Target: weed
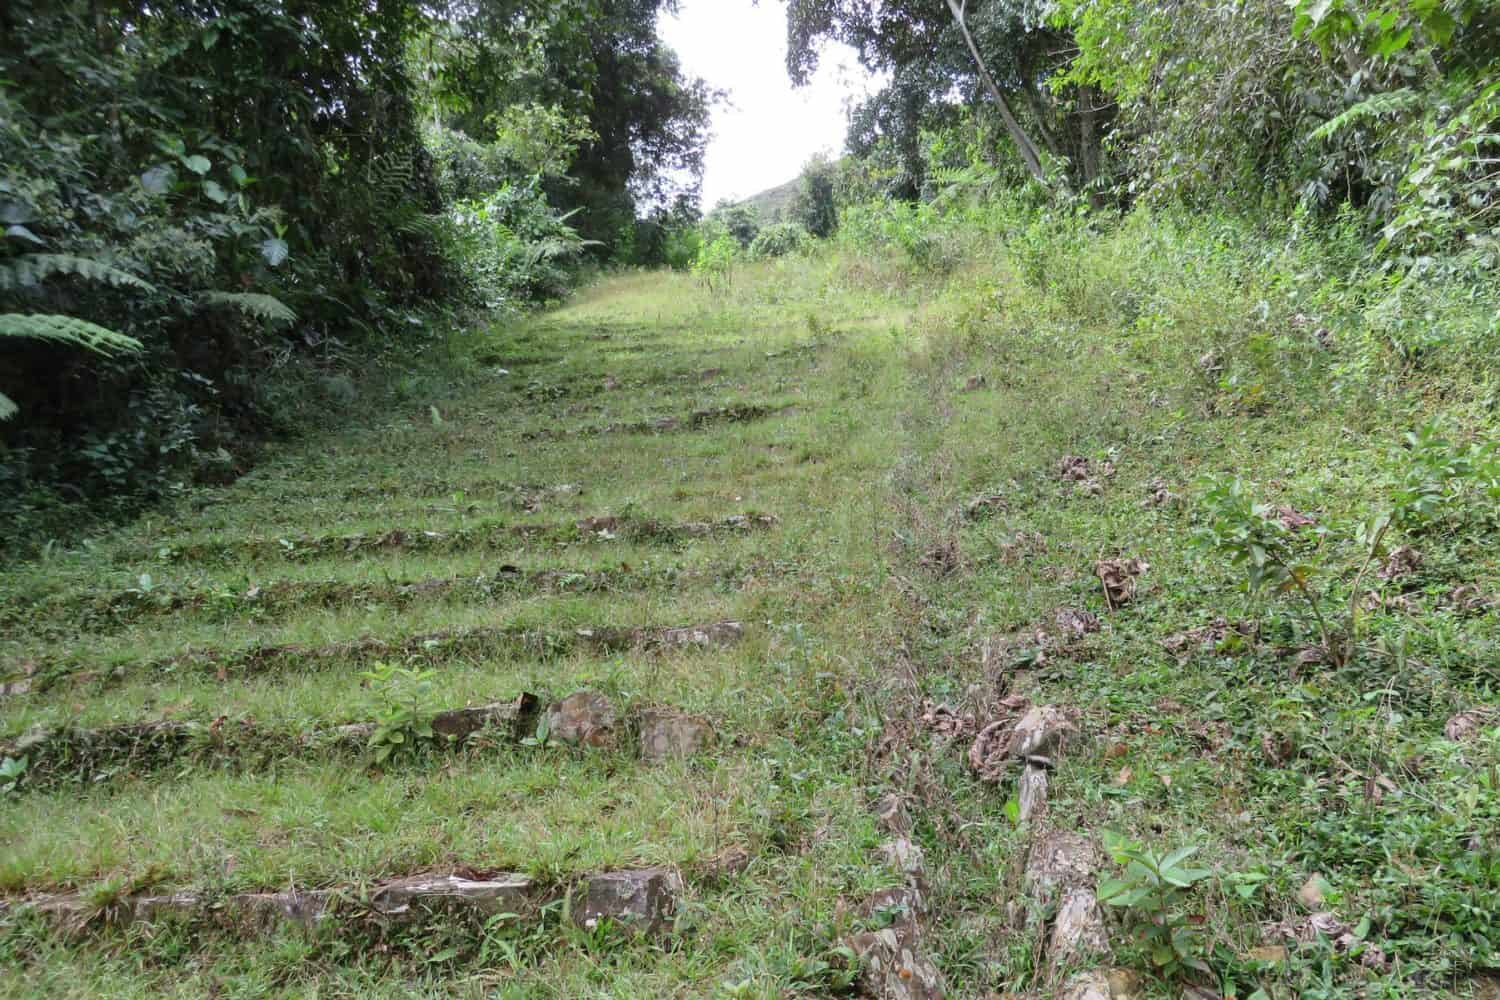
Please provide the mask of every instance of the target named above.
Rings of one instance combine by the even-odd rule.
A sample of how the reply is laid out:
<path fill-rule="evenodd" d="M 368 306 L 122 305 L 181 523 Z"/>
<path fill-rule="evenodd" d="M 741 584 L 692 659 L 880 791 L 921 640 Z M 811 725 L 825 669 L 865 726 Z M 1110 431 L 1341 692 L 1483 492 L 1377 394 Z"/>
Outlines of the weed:
<path fill-rule="evenodd" d="M 1117 864 L 1124 866 L 1120 874 L 1102 880 L 1097 895 L 1102 902 L 1125 911 L 1152 962 L 1168 976 L 1186 970 L 1208 973 L 1209 967 L 1203 959 L 1204 945 L 1193 914 L 1188 912 L 1192 888 L 1214 874 L 1208 869 L 1187 867 L 1184 863 L 1202 850 L 1202 845 L 1191 845 L 1162 854 L 1110 831 L 1103 832 L 1105 846 Z"/>
<path fill-rule="evenodd" d="M 1488 495 L 1493 489 L 1493 447 L 1456 448 L 1434 424 L 1407 435 L 1400 472 L 1388 489 L 1381 510 L 1346 533 L 1356 553 L 1354 561 L 1339 563 L 1336 546 L 1324 544 L 1331 530 L 1291 508 L 1255 501 L 1239 477 L 1211 480 L 1202 502 L 1207 521 L 1197 535 L 1200 544 L 1227 557 L 1232 565 L 1241 568 L 1249 591 L 1295 592 L 1301 596 L 1316 623 L 1322 649 L 1336 666 L 1348 663 L 1359 647 L 1362 585 L 1374 563 L 1393 554 L 1388 540 L 1393 529 L 1415 536 L 1453 508 L 1467 486 L 1478 486 Z M 1335 609 L 1338 587 L 1348 590 L 1347 605 L 1340 614 Z M 1318 577 L 1328 578 L 1320 587 Z"/>
<path fill-rule="evenodd" d="M 20 787 L 25 777 L 29 767 L 29 757 L 23 756 L 17 758 L 6 756 L 0 762 L 0 794 L 10 795 L 16 793 Z"/>
<path fill-rule="evenodd" d="M 393 758 L 416 755 L 427 744 L 437 739 L 431 723 L 438 709 L 434 704 L 433 691 L 436 671 L 397 667 L 387 663 L 379 663 L 360 675 L 374 690 L 377 696 L 374 712 L 374 729 L 367 742 L 376 765 L 383 765 Z"/>

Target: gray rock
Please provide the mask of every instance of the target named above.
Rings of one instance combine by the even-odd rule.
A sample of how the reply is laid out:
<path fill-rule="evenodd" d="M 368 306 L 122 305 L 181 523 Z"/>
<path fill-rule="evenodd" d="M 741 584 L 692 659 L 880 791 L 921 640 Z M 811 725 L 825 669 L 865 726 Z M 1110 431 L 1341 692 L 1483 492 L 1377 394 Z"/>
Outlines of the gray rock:
<path fill-rule="evenodd" d="M 471 906 L 483 913 L 524 912 L 530 905 L 535 887 L 531 879 L 520 875 L 506 875 L 486 880 L 472 880 L 453 875 L 443 876 L 423 875 L 384 884 L 372 895 L 372 905 L 386 915 L 402 915 L 410 912 L 413 906 L 438 902 L 454 901 Z"/>
<path fill-rule="evenodd" d="M 877 824 L 884 832 L 903 835 L 909 833 L 911 828 L 911 821 L 906 809 L 904 796 L 892 791 L 878 800 L 874 809 Z"/>
<path fill-rule="evenodd" d="M 324 917 L 338 895 L 328 890 L 275 892 L 247 893 L 221 896 L 185 891 L 169 894 L 127 897 L 106 908 L 107 922 L 157 922 L 173 918 L 200 919 L 214 915 L 262 926 L 284 922 L 310 926 Z M 374 910 L 392 918 L 415 915 L 420 904 L 453 901 L 473 907 L 483 913 L 526 912 L 534 899 L 535 883 L 521 875 L 507 875 L 485 880 L 471 880 L 456 876 L 423 875 L 395 881 L 377 887 L 370 896 Z M 78 893 L 36 899 L 12 908 L 25 908 L 66 925 L 78 925 L 92 917 L 97 908 Z"/>
<path fill-rule="evenodd" d="M 1447 739 L 1454 742 L 1465 742 L 1476 739 L 1487 729 L 1494 726 L 1500 726 L 1500 707 L 1484 705 L 1478 705 L 1454 715 L 1447 720 L 1444 727 L 1444 734 Z"/>
<path fill-rule="evenodd" d="M 1025 886 L 1033 904 L 1033 912 L 1046 912 L 1056 905 L 1056 914 L 1048 940 L 1047 965 L 1052 975 L 1056 976 L 1086 959 L 1107 952 L 1108 937 L 1095 889 L 1100 858 L 1090 839 L 1078 834 L 1053 831 L 1039 837 L 1033 844 L 1024 878 Z M 1104 996 L 1110 995 L 1106 982 Z"/>
<path fill-rule="evenodd" d="M 130 915 L 133 919 L 145 922 L 152 922 L 175 917 L 188 917 L 197 915 L 207 908 L 205 900 L 196 893 L 188 892 L 174 893 L 176 894 L 142 896 L 134 899 L 130 907 Z"/>
<path fill-rule="evenodd" d="M 723 621 L 707 625 L 662 629 L 657 637 L 658 643 L 665 647 L 710 647 L 731 645 L 739 641 L 744 637 L 745 631 L 743 624 L 735 621 Z"/>
<path fill-rule="evenodd" d="M 1023 823 L 1044 815 L 1046 809 L 1048 792 L 1049 774 L 1045 767 L 1028 764 L 1024 769 L 1019 780 L 1018 788 L 1019 818 Z"/>
<path fill-rule="evenodd" d="M 459 743 L 483 729 L 494 726 L 507 738 L 520 739 L 533 731 L 539 704 L 535 695 L 524 692 L 513 701 L 441 711 L 432 718 L 433 732 L 441 739 Z M 375 723 L 353 723 L 311 733 L 309 739 L 325 739 L 333 745 L 348 748 L 365 748 L 376 729 Z"/>
<path fill-rule="evenodd" d="M 535 695 L 523 693 L 513 701 L 494 703 L 476 707 L 456 709 L 440 712 L 432 719 L 432 728 L 438 737 L 460 741 L 486 727 L 496 727 L 514 737 L 529 735 L 539 704 Z"/>
<path fill-rule="evenodd" d="M 548 713 L 548 728 L 549 740 L 598 747 L 610 746 L 615 740 L 618 717 L 614 705 L 598 692 L 583 690 L 570 695 L 550 707 Z"/>
<path fill-rule="evenodd" d="M 1068 711 L 1052 704 L 1031 708 L 1016 725 L 1011 735 L 1007 750 L 1008 756 L 1015 758 L 1025 758 L 1037 755 L 1052 755 L 1059 750 L 1067 739 L 1076 734 L 1077 728 Z"/>
<path fill-rule="evenodd" d="M 1101 910 L 1093 888 L 1077 887 L 1065 891 L 1054 922 L 1047 952 L 1049 965 L 1053 970 L 1061 970 L 1077 965 L 1081 960 L 1105 954 L 1108 949 L 1108 937 Z"/>
<path fill-rule="evenodd" d="M 647 709 L 642 713 L 640 723 L 640 752 L 643 759 L 653 761 L 691 756 L 713 743 L 716 734 L 710 722 L 703 717 L 685 714 L 666 709 Z"/>
<path fill-rule="evenodd" d="M 1058 995 L 1059 1000 L 1110 1000 L 1113 996 L 1109 980 L 1105 973 L 1098 971 L 1093 971 L 1077 975 L 1069 979 Z"/>
<path fill-rule="evenodd" d="M 925 854 L 921 847 L 904 837 L 896 837 L 882 844 L 879 849 L 883 858 L 890 867 L 914 881 L 922 879 L 925 875 Z"/>
<path fill-rule="evenodd" d="M 1091 842 L 1083 835 L 1053 830 L 1037 838 L 1030 853 L 1024 879 L 1028 894 L 1044 908 L 1059 900 L 1063 891 L 1070 888 L 1093 886 L 1100 861 L 1099 854 Z"/>
<path fill-rule="evenodd" d="M 591 929 L 604 920 L 635 928 L 646 933 L 656 933 L 670 926 L 675 918 L 683 889 L 682 878 L 675 872 L 661 867 L 605 873 L 589 877 L 586 882 L 583 904 L 575 911 L 578 925 Z"/>
<path fill-rule="evenodd" d="M 287 922 L 310 927 L 325 915 L 333 898 L 333 893 L 321 890 L 309 891 L 291 890 L 277 893 L 250 893 L 232 897 L 231 906 L 245 917 L 261 924 Z"/>
<path fill-rule="evenodd" d="M 882 1000 L 937 1000 L 945 996 L 942 974 L 924 952 L 920 927 L 915 920 L 857 934 L 850 939 L 850 946 L 862 963 L 864 984 L 867 994 Z"/>
<path fill-rule="evenodd" d="M 928 909 L 924 851 L 904 836 L 897 836 L 881 845 L 879 851 L 887 866 L 904 876 L 904 885 L 876 891 L 866 903 L 865 914 L 873 919 L 878 912 L 889 926 L 855 934 L 847 942 L 861 961 L 866 994 L 885 1000 L 935 1000 L 946 995 L 942 975 L 926 953 L 922 920 Z"/>

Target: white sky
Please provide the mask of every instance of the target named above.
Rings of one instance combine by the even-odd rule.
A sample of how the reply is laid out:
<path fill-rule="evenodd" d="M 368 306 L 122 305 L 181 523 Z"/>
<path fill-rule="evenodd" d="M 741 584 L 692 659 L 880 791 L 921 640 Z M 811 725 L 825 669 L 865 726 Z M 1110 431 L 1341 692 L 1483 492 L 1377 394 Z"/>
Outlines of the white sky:
<path fill-rule="evenodd" d="M 682 0 L 679 15 L 659 19 L 659 35 L 677 52 L 687 73 L 703 77 L 711 85 L 729 91 L 729 104 L 715 109 L 712 138 L 707 151 L 703 193 L 705 212 L 722 199 L 739 200 L 794 178 L 812 154 L 821 151 L 837 154 L 842 150 L 847 126 L 846 105 L 874 89 L 874 84 L 858 63 L 852 48 L 826 48 L 816 77 L 805 87 L 793 89 L 785 71 L 786 17 L 783 0 L 762 0 L 758 7 L 749 0 Z"/>

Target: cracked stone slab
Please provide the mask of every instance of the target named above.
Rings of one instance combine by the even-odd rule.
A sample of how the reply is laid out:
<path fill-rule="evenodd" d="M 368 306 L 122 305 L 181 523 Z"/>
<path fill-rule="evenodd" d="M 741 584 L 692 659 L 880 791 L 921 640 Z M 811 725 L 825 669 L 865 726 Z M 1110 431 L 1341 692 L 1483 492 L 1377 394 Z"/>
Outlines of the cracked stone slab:
<path fill-rule="evenodd" d="M 1058 899 L 1063 889 L 1092 886 L 1102 859 L 1098 850 L 1088 838 L 1080 834 L 1061 831 L 1050 831 L 1037 837 L 1030 852 L 1024 878 L 1026 892 L 1045 907 Z"/>
<path fill-rule="evenodd" d="M 745 626 L 740 622 L 727 620 L 706 625 L 661 629 L 655 635 L 655 642 L 664 647 L 699 647 L 704 648 L 731 645 L 742 640 L 745 634 Z"/>
<path fill-rule="evenodd" d="M 861 962 L 863 983 L 866 993 L 881 1000 L 936 1000 L 946 995 L 942 974 L 926 952 L 922 920 L 928 909 L 924 854 L 921 848 L 905 837 L 897 836 L 881 845 L 879 852 L 887 866 L 904 876 L 904 885 L 878 890 L 865 904 L 865 914 L 872 919 L 879 913 L 888 925 L 855 934 L 848 939 L 849 945 Z"/>
<path fill-rule="evenodd" d="M 1093 887 L 1074 887 L 1064 892 L 1054 923 L 1047 950 L 1049 967 L 1055 971 L 1071 967 L 1088 958 L 1101 956 L 1108 952 L 1108 937 L 1101 908 Z"/>
<path fill-rule="evenodd" d="M 71 927 L 80 927 L 99 913 L 107 923 L 157 923 L 165 920 L 226 918 L 264 926 L 282 922 L 310 927 L 329 913 L 338 899 L 354 895 L 351 891 L 325 890 L 241 893 L 224 895 L 186 890 L 163 894 L 147 894 L 125 897 L 100 909 L 80 894 L 63 894 L 0 904 L 0 913 L 29 911 Z M 424 905 L 442 904 L 470 906 L 482 913 L 527 912 L 538 897 L 535 882 L 520 874 L 505 874 L 486 879 L 470 879 L 454 875 L 420 875 L 385 883 L 375 888 L 369 897 L 372 910 L 392 919 L 415 916 Z"/>
<path fill-rule="evenodd" d="M 456 901 L 486 913 L 522 913 L 532 904 L 535 885 L 531 879 L 521 875 L 506 875 L 484 880 L 473 880 L 453 875 L 441 876 L 418 876 L 385 884 L 372 895 L 372 905 L 385 915 L 402 915 L 411 911 L 412 907 L 430 903 Z"/>
<path fill-rule="evenodd" d="M 1101 860 L 1099 852 L 1090 839 L 1080 834 L 1061 831 L 1050 831 L 1038 837 L 1033 844 L 1023 881 L 1035 912 L 1046 912 L 1054 907 L 1056 913 L 1047 941 L 1047 966 L 1054 975 L 1108 950 L 1108 936 L 1095 888 L 1097 873 Z"/>
<path fill-rule="evenodd" d="M 656 933 L 668 928 L 675 920 L 684 887 L 681 875 L 665 867 L 603 873 L 589 877 L 584 885 L 582 905 L 577 908 L 575 919 L 580 926 L 591 929 L 604 920 L 637 929 L 645 933 Z"/>
<path fill-rule="evenodd" d="M 892 792 L 881 797 L 876 803 L 874 809 L 877 825 L 882 830 L 888 833 L 902 835 L 909 833 L 911 828 L 911 820 L 906 808 L 905 799 L 900 793 Z"/>
<path fill-rule="evenodd" d="M 920 931 L 915 923 L 862 932 L 850 938 L 850 947 L 862 962 L 864 987 L 868 995 L 885 1000 L 940 1000 L 945 994 L 941 973 L 924 952 Z"/>
<path fill-rule="evenodd" d="M 580 690 L 553 704 L 548 710 L 548 736 L 550 740 L 586 746 L 603 747 L 611 745 L 615 741 L 618 714 L 612 702 L 602 694 L 589 690 Z"/>
<path fill-rule="evenodd" d="M 640 718 L 639 745 L 641 757 L 649 762 L 692 756 L 712 744 L 716 738 L 716 733 L 711 723 L 705 717 L 677 712 L 669 709 L 653 708 L 642 711 Z"/>
<path fill-rule="evenodd" d="M 1058 1000 L 1111 1000 L 1114 996 L 1108 976 L 1099 970 L 1075 975 L 1069 979 L 1058 994 Z"/>
<path fill-rule="evenodd" d="M 1042 705 L 1031 708 L 1016 724 L 1007 747 L 1007 754 L 1013 758 L 1024 758 L 1043 755 L 1054 755 L 1068 740 L 1077 735 L 1078 728 L 1072 711 L 1053 705 Z"/>
<path fill-rule="evenodd" d="M 1500 706 L 1477 705 L 1451 716 L 1444 725 L 1444 736 L 1451 741 L 1461 743 L 1477 739 L 1488 727 L 1500 727 Z"/>
<path fill-rule="evenodd" d="M 437 713 L 431 721 L 433 732 L 442 738 L 460 741 L 483 729 L 493 728 L 505 731 L 513 737 L 523 736 L 538 711 L 539 703 L 535 695 L 524 692 L 513 701 L 449 710 Z"/>
<path fill-rule="evenodd" d="M 1018 790 L 1019 818 L 1021 822 L 1028 822 L 1045 814 L 1048 795 L 1049 774 L 1046 767 L 1029 763 L 1023 770 L 1018 782 Z"/>

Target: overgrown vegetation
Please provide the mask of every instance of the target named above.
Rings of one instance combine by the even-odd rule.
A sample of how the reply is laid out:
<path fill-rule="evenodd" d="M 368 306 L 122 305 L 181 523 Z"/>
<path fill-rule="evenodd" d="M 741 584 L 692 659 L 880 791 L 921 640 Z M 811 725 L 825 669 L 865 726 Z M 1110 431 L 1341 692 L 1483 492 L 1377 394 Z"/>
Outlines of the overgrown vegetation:
<path fill-rule="evenodd" d="M 633 8 L 509 7 L 403 28 L 414 141 L 436 201 L 369 246 L 415 246 L 445 300 L 502 309 L 503 318 L 417 355 L 395 335 L 392 383 L 350 421 L 287 447 L 234 485 L 201 489 L 87 546 L 53 545 L 1 583 L 0 886 L 8 903 L 54 901 L 75 924 L 20 906 L 0 913 L 0 950 L 21 992 L 47 996 L 197 992 L 572 996 L 893 994 L 864 946 L 923 922 L 903 983 L 931 964 L 954 997 L 1064 996 L 1093 966 L 1127 997 L 1487 997 L 1500 967 L 1500 478 L 1492 12 L 1476 5 L 1187 8 L 1104 0 L 1023 10 L 999 2 L 795 3 L 790 4 L 793 72 L 806 72 L 819 38 L 851 40 L 892 85 L 854 117 L 848 157 L 812 161 L 780 214 L 721 204 L 700 221 L 692 195 L 617 187 L 618 93 L 591 113 L 575 69 L 630 70 L 666 122 L 652 161 L 667 164 L 709 93 L 677 77 Z M 179 235 L 154 252 L 181 253 L 215 182 L 247 228 L 224 265 L 180 275 L 154 257 L 20 245 L 58 236 L 21 220 L 4 264 L 39 316 L 113 318 L 108 335 L 61 320 L 57 336 L 116 352 L 81 369 L 134 378 L 190 316 L 231 323 L 252 357 L 311 357 L 330 381 L 429 305 L 400 254 L 351 263 L 370 330 L 289 348 L 337 274 L 305 260 L 318 227 L 235 180 L 230 153 L 198 140 L 151 153 L 174 179 L 159 195 L 132 173 L 129 199 Z M 467 880 L 521 872 L 546 890 L 534 908 L 466 909 L 430 899 L 396 915 L 370 904 L 391 877 L 450 873 Z M 589 875 L 648 868 L 684 877 L 660 928 L 579 917 Z M 330 892 L 342 906 L 309 927 L 230 919 L 234 893 Z M 1064 898 L 1040 899 L 1033 855 L 1041 833 L 1068 835 L 1099 854 Z M 667 266 L 606 276 L 541 316 L 515 317 L 520 304 L 562 298 L 580 260 Z M 537 717 L 446 737 L 450 710 L 524 703 Z M 1062 722 L 1055 741 L 1009 746 L 1032 707 Z M 144 893 L 180 894 L 200 904 L 126 923 Z M 1057 927 L 1096 912 L 1084 949 L 1060 957 Z M 200 454 L 212 439 L 164 435 L 139 445 Z M 329 198 L 356 198 L 343 167 L 320 176 Z M 359 270 L 389 265 L 406 277 L 387 287 Z"/>
<path fill-rule="evenodd" d="M 379 360 L 427 350 L 467 307 L 515 309 L 560 298 L 589 256 L 635 261 L 635 216 L 671 202 L 678 182 L 695 191 L 712 91 L 683 75 L 654 34 L 659 1 L 621 2 L 350 5 L 249 0 L 222 6 L 20 1 L 0 12 L 0 315 L 0 518 L 0 545 L 24 553 L 77 526 L 80 501 L 107 512 L 128 512 L 195 482 L 226 482 L 249 466 L 257 442 L 346 403 Z"/>

